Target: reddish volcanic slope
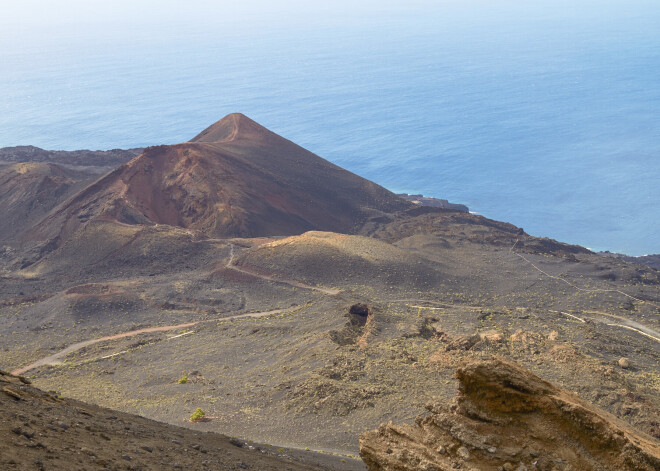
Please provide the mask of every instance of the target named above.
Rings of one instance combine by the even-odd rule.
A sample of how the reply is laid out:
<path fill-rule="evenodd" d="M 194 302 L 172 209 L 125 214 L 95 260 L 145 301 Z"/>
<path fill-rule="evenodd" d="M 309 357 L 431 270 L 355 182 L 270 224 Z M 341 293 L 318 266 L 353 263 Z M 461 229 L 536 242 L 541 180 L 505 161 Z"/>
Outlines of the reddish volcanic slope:
<path fill-rule="evenodd" d="M 268 130 L 241 114 L 231 114 L 205 130 L 189 142 L 175 145 L 150 147 L 130 162 L 120 167 L 81 192 L 39 224 L 28 237 L 34 240 L 65 239 L 82 225 L 94 220 L 113 220 L 128 224 L 168 224 L 200 231 L 210 237 L 245 237 L 299 234 L 311 229 L 338 232 L 353 232 L 370 215 L 407 208 L 409 204 L 382 187 L 340 168 Z"/>

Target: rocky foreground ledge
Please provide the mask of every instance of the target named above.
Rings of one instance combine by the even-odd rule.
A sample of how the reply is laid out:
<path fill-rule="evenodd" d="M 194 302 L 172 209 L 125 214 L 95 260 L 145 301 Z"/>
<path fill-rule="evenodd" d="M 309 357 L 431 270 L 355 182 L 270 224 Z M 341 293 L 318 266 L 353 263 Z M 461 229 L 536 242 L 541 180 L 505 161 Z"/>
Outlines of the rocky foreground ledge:
<path fill-rule="evenodd" d="M 431 415 L 417 419 L 417 425 L 398 426 L 391 423 L 381 425 L 378 430 L 360 436 L 360 454 L 371 471 L 443 471 L 447 470 L 550 471 L 622 471 L 627 470 L 652 471 L 660 469 L 660 442 L 632 428 L 627 424 L 571 393 L 556 387 L 515 364 L 495 358 L 489 361 L 470 363 L 458 369 L 456 375 L 460 383 L 458 396 L 453 405 L 433 404 L 426 406 Z"/>

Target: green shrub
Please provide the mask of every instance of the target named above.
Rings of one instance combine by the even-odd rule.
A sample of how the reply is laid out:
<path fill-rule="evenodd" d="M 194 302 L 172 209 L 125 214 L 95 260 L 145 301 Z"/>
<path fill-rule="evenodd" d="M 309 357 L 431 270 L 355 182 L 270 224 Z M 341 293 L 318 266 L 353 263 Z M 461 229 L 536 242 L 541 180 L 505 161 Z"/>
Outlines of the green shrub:
<path fill-rule="evenodd" d="M 190 419 L 191 422 L 196 422 L 203 421 L 205 417 L 205 413 L 201 408 L 197 408 L 191 416 Z"/>
<path fill-rule="evenodd" d="M 188 380 L 187 376 L 183 376 L 178 380 L 178 384 L 185 384 L 189 381 Z"/>

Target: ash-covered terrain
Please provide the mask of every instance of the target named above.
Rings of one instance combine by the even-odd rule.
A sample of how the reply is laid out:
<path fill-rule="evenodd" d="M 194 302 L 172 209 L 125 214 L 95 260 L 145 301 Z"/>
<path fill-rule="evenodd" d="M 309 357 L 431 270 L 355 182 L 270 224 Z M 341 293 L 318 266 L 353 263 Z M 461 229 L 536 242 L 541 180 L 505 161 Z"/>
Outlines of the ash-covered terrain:
<path fill-rule="evenodd" d="M 264 443 L 341 455 L 347 464 L 358 455 L 358 436 L 384 422 L 411 423 L 431 403 L 450 403 L 458 387 L 453 374 L 464 362 L 487 361 L 494 355 L 574 393 L 646 435 L 654 447 L 660 435 L 660 272 L 646 265 L 593 253 L 585 248 L 527 235 L 521 228 L 456 209 L 428 206 L 408 201 L 305 150 L 239 114 L 227 116 L 185 144 L 151 147 L 104 175 L 50 162 L 13 162 L 0 169 L 0 218 L 11 223 L 0 229 L 0 368 L 28 377 L 35 386 L 62 396 L 202 432 L 211 431 Z M 208 420 L 192 423 L 188 420 L 197 407 L 205 410 Z"/>

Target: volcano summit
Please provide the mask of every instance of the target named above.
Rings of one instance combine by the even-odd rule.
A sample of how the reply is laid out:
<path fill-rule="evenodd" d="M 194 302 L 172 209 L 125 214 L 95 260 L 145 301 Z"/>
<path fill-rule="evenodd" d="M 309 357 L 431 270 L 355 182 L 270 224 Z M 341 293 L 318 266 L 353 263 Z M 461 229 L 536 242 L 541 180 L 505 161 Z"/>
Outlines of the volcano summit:
<path fill-rule="evenodd" d="M 230 114 L 205 130 L 189 142 L 175 145 L 148 147 L 144 152 L 99 180 L 75 196 L 35 228 L 28 236 L 32 239 L 66 238 L 82 225 L 95 220 L 115 221 L 126 224 L 166 224 L 198 231 L 208 237 L 250 237 L 299 234 L 310 229 L 348 233 L 355 232 L 368 217 L 407 208 L 411 205 L 382 187 L 336 166 L 270 131 L 241 114 Z"/>

